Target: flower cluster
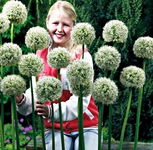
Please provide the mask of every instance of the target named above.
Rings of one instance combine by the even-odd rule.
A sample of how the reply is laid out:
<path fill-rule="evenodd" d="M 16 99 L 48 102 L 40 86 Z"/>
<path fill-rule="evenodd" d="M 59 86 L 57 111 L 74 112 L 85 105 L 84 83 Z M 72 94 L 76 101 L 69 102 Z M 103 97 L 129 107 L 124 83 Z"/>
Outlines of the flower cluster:
<path fill-rule="evenodd" d="M 102 35 L 105 41 L 108 42 L 114 42 L 121 43 L 125 42 L 128 36 L 128 29 L 126 25 L 121 21 L 117 20 L 112 20 L 108 22 L 107 22 L 103 28 L 103 32 L 102 34 L 104 35 Z"/>
<path fill-rule="evenodd" d="M 25 37 L 25 43 L 28 48 L 35 50 L 42 49 L 48 47 L 51 41 L 50 35 L 49 34 L 46 29 L 42 28 L 43 27 L 35 26 L 37 27 L 33 27 L 28 30 Z"/>
<path fill-rule="evenodd" d="M 126 87 L 132 87 L 139 88 L 143 87 L 145 80 L 145 73 L 141 68 L 134 66 L 131 66 L 127 67 L 123 68 L 123 69 L 120 76 L 120 82 Z"/>
<path fill-rule="evenodd" d="M 44 101 L 51 100 L 49 101 L 53 100 L 58 99 L 61 97 L 62 91 L 62 85 L 61 81 L 54 77 L 46 76 L 41 78 L 40 78 L 38 82 L 37 83 L 36 90 L 37 98 L 42 102 L 46 102 Z"/>
<path fill-rule="evenodd" d="M 5 32 L 9 27 L 10 21 L 9 21 L 7 16 L 6 15 L 1 13 L 0 16 L 0 34 Z"/>
<path fill-rule="evenodd" d="M 148 36 L 149 37 L 141 37 L 136 40 L 133 47 L 134 54 L 138 57 L 143 58 L 153 59 L 153 38 Z"/>
<path fill-rule="evenodd" d="M 20 58 L 22 55 L 22 51 L 20 47 L 16 44 L 10 43 L 7 43 L 3 44 L 0 48 L 0 65 L 5 66 L 11 66 L 17 64 L 19 62 Z"/>
<path fill-rule="evenodd" d="M 85 80 L 84 82 L 80 84 L 80 83 L 75 82 L 74 85 L 72 82 L 70 85 L 70 90 L 72 94 L 73 92 L 73 94 L 78 96 L 82 95 L 84 97 L 88 96 L 90 93 L 91 95 L 93 82 L 90 80 Z"/>
<path fill-rule="evenodd" d="M 71 91 L 76 95 L 80 96 L 80 90 L 82 91 L 82 95 L 85 96 L 89 95 L 91 92 L 92 82 L 94 73 L 92 68 L 88 63 L 83 60 L 78 60 L 76 61 L 75 61 L 71 64 L 68 66 L 67 72 L 67 76 L 69 81 Z"/>
<path fill-rule="evenodd" d="M 68 66 L 67 73 L 68 81 L 69 79 L 70 83 L 76 83 L 77 81 L 77 84 L 81 84 L 82 83 L 86 80 L 92 80 L 93 76 L 94 73 L 92 68 L 88 63 L 83 60 L 78 60 L 76 61 L 75 61 Z"/>
<path fill-rule="evenodd" d="M 34 53 L 30 53 L 26 55 L 22 55 L 22 56 L 19 62 L 18 66 L 20 73 L 29 77 L 33 76 L 37 76 L 38 74 L 42 72 L 43 67 L 43 63 L 41 59 L 35 54 Z"/>
<path fill-rule="evenodd" d="M 10 20 L 11 23 L 20 24 L 22 24 L 26 21 L 27 17 L 27 10 L 24 4 L 19 1 L 9 1 L 8 2 L 7 1 L 3 7 L 3 8 L 2 12 L 7 15 L 9 20 Z"/>
<path fill-rule="evenodd" d="M 47 57 L 48 61 L 48 64 L 53 67 L 56 68 L 63 68 L 69 65 L 71 56 L 70 55 L 70 54 L 67 49 L 66 49 L 63 47 L 57 47 L 59 48 L 55 48 L 49 52 Z"/>
<path fill-rule="evenodd" d="M 12 96 L 16 96 L 21 94 L 22 93 L 26 90 L 26 83 L 25 81 L 21 76 L 17 75 L 10 75 L 6 76 L 2 79 L 1 84 L 1 91 L 2 91 L 4 95 Z"/>
<path fill-rule="evenodd" d="M 95 38 L 95 29 L 88 23 L 79 23 L 75 25 L 71 33 L 71 37 L 73 42 L 77 44 L 91 44 L 92 42 Z"/>
<path fill-rule="evenodd" d="M 95 99 L 95 101 L 100 102 L 104 104 L 113 104 L 116 100 L 118 96 L 118 88 L 115 83 L 115 82 L 107 78 L 103 77 L 97 79 L 96 80 L 93 85 L 93 89 L 92 94 Z"/>
<path fill-rule="evenodd" d="M 121 61 L 121 56 L 117 49 L 115 47 L 109 46 L 104 46 L 100 47 L 98 51 L 95 55 L 95 62 L 99 68 L 107 70 L 116 70 L 118 68 Z"/>

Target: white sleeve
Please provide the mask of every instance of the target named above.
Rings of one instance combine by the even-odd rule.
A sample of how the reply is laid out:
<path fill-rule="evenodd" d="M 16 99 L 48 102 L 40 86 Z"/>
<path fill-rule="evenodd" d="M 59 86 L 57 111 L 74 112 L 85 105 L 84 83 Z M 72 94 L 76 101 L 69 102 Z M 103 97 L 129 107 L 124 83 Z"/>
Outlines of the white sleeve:
<path fill-rule="evenodd" d="M 63 121 L 73 120 L 77 118 L 78 118 L 78 96 L 77 96 L 73 94 L 70 98 L 70 99 L 65 102 L 61 102 L 62 109 L 62 113 Z M 86 97 L 83 97 L 83 113 L 85 112 L 92 120 L 93 116 L 90 111 L 89 111 L 87 107 L 88 107 L 90 101 L 91 95 L 90 95 Z M 62 80 L 63 88 L 63 89 L 68 90 L 70 89 L 68 84 L 68 80 L 66 74 L 66 68 L 62 68 L 60 72 L 60 73 L 62 77 L 61 82 Z M 89 64 L 90 62 L 90 64 L 93 69 L 93 63 L 92 58 L 89 52 L 85 52 L 84 55 L 84 60 L 88 62 Z M 54 117 L 56 121 L 59 120 L 59 106 L 58 104 L 54 104 Z"/>
<path fill-rule="evenodd" d="M 32 105 L 31 92 L 31 88 L 29 88 L 29 90 L 28 88 L 24 94 L 24 98 L 19 106 L 18 104 L 17 107 L 17 111 L 21 114 L 25 116 L 30 115 L 28 114 L 32 113 Z M 37 98 L 35 93 L 36 83 L 36 77 L 33 76 L 32 79 L 33 88 L 34 92 L 33 91 L 34 95 L 34 104 L 36 102 Z"/>

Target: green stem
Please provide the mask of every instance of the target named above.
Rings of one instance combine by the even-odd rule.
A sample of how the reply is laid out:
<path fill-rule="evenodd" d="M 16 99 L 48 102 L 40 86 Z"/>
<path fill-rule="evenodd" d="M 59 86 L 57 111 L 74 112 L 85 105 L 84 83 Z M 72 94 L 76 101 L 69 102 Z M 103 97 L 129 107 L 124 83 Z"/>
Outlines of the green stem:
<path fill-rule="evenodd" d="M 30 11 L 30 7 L 31 7 L 32 0 L 29 0 L 28 6 L 27 9 L 28 13 Z"/>
<path fill-rule="evenodd" d="M 143 87 L 141 88 L 139 88 L 138 101 L 137 112 L 136 119 L 135 134 L 134 146 L 133 150 L 137 150 L 137 146 L 139 134 L 140 119 L 141 109 L 142 102 L 143 92 Z M 143 62 L 143 69 L 145 72 L 145 59 Z"/>
<path fill-rule="evenodd" d="M 55 140 L 54 127 L 54 106 L 55 105 L 51 104 L 52 116 L 51 118 L 52 122 L 52 150 L 55 150 Z"/>
<path fill-rule="evenodd" d="M 75 8 L 75 2 L 76 4 L 75 0 L 73 0 L 73 5 Z"/>
<path fill-rule="evenodd" d="M 0 47 L 2 44 L 2 34 L 0 34 Z"/>
<path fill-rule="evenodd" d="M 40 0 L 40 3 L 43 4 L 43 0 Z"/>
<path fill-rule="evenodd" d="M 84 51 L 85 47 L 83 43 L 82 45 L 82 59 L 84 59 Z"/>
<path fill-rule="evenodd" d="M 129 92 L 131 92 L 129 94 L 128 103 L 125 116 L 123 124 L 121 133 L 120 142 L 118 150 L 122 150 L 123 143 L 125 131 L 126 127 L 129 114 L 130 108 L 132 97 L 132 89 L 131 87 Z"/>
<path fill-rule="evenodd" d="M 13 107 L 12 105 L 13 109 L 14 116 L 15 126 L 15 130 L 16 138 L 17 150 L 20 150 L 19 138 L 19 134 L 18 121 L 17 116 L 16 105 L 15 100 L 16 102 L 15 96 L 13 100 L 12 98 L 12 103 Z"/>
<path fill-rule="evenodd" d="M 41 118 L 40 116 L 41 128 L 42 142 L 43 150 L 46 150 L 45 138 L 44 131 L 44 124 L 42 116 Z"/>
<path fill-rule="evenodd" d="M 62 112 L 61 101 L 59 97 L 59 103 L 58 101 L 59 106 L 59 110 L 60 124 L 61 137 L 62 149 L 63 150 L 65 150 L 64 138 L 63 127 L 63 123 Z"/>
<path fill-rule="evenodd" d="M 0 109 L 1 107 L 0 116 L 0 128 L 1 142 L 1 149 L 4 150 L 4 109 L 3 96 L 1 91 L 0 94 L 1 95 L 0 99 L 1 97 L 0 102 L 0 106 L 1 104 Z M 0 69 L 2 70 L 0 70 L 1 72 L 1 78 L 3 78 L 3 67 L 2 65 Z"/>
<path fill-rule="evenodd" d="M 104 104 L 100 103 L 98 103 L 99 116 L 98 121 L 99 119 L 98 124 L 98 150 L 102 150 L 102 142 L 101 137 L 102 131 L 103 117 L 104 108 Z"/>
<path fill-rule="evenodd" d="M 36 0 L 36 8 L 37 20 L 37 25 L 39 22 L 40 17 L 39 8 L 39 2 L 40 1 Z"/>
<path fill-rule="evenodd" d="M 79 130 L 79 150 L 85 150 L 84 140 L 83 129 L 83 100 L 82 91 L 82 87 L 80 87 L 80 95 L 78 101 L 78 116 Z"/>
<path fill-rule="evenodd" d="M 14 110 L 13 102 L 11 102 L 11 110 L 12 124 L 12 144 L 13 150 L 15 150 L 15 131 L 14 130 L 15 126 L 14 119 L 15 121 Z"/>
<path fill-rule="evenodd" d="M 14 34 L 14 25 L 15 24 L 11 23 L 11 41 L 13 44 Z"/>
<path fill-rule="evenodd" d="M 1 97 L 0 103 L 1 101 L 1 106 L 0 119 L 0 128 L 1 142 L 1 150 L 4 150 L 4 110 L 3 97 Z"/>
<path fill-rule="evenodd" d="M 34 101 L 33 88 L 33 86 L 32 82 L 33 84 L 32 80 L 32 76 L 30 80 L 31 91 L 32 105 L 32 118 L 33 132 L 33 138 L 34 146 L 34 150 L 37 150 L 36 143 L 36 132 L 35 119 L 35 114 Z"/>
<path fill-rule="evenodd" d="M 108 150 L 111 150 L 111 144 L 112 130 L 112 104 L 110 104 L 109 107 L 109 132 L 108 145 Z"/>

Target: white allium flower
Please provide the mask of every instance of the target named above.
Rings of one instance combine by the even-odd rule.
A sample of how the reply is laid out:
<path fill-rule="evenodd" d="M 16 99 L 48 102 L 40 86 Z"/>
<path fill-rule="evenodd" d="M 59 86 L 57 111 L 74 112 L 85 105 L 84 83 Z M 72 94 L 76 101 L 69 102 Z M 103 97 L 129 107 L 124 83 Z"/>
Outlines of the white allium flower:
<path fill-rule="evenodd" d="M 1 90 L 4 95 L 11 96 L 15 96 L 19 95 L 25 91 L 26 89 L 26 83 L 25 81 L 21 76 L 17 75 L 9 75 L 7 76 L 6 76 L 2 79 L 1 84 Z"/>
<path fill-rule="evenodd" d="M 77 23 L 72 30 L 71 35 L 72 41 L 77 44 L 91 44 L 95 38 L 95 29 L 88 23 Z"/>
<path fill-rule="evenodd" d="M 33 27 L 28 30 L 25 37 L 25 43 L 28 48 L 35 50 L 42 49 L 48 47 L 51 41 L 50 35 L 49 34 L 45 28 L 38 26 L 34 27 Z"/>
<path fill-rule="evenodd" d="M 70 55 L 70 54 L 66 48 L 62 47 L 57 47 L 59 48 L 54 48 L 53 50 L 49 51 L 47 58 L 48 60 L 48 64 L 52 67 L 56 68 L 60 69 L 58 68 L 63 68 L 69 65 L 71 56 Z"/>
<path fill-rule="evenodd" d="M 22 3 L 20 2 L 22 1 L 16 1 L 12 0 L 14 1 L 7 1 L 3 7 L 3 8 L 2 12 L 7 15 L 9 20 L 10 20 L 10 22 L 17 24 L 22 24 L 26 21 L 27 17 L 27 10 L 24 4 Z"/>
<path fill-rule="evenodd" d="M 0 16 L 0 34 L 5 32 L 9 27 L 10 21 L 9 21 L 7 16 L 6 15 L 1 13 Z"/>
<path fill-rule="evenodd" d="M 76 82 L 77 84 L 81 84 L 86 80 L 91 80 L 93 79 L 93 75 L 94 73 L 92 68 L 89 63 L 88 63 L 83 60 L 79 60 L 75 61 L 71 64 L 68 67 L 67 72 L 67 76 L 70 83 L 70 84 L 74 82 L 74 83 Z"/>
<path fill-rule="evenodd" d="M 0 48 L 0 65 L 5 66 L 10 66 L 15 65 L 19 62 L 20 58 L 22 55 L 22 51 L 20 47 L 16 44 L 10 43 L 4 43 Z"/>
<path fill-rule="evenodd" d="M 124 86 L 129 87 L 139 88 L 143 87 L 143 86 L 145 82 L 145 71 L 144 73 L 143 69 L 140 68 L 135 66 L 131 66 L 127 67 L 123 68 L 123 69 L 120 76 L 120 81 Z"/>
<path fill-rule="evenodd" d="M 103 28 L 103 31 L 102 35 L 104 39 L 104 41 L 109 42 L 114 42 L 121 43 L 125 42 L 128 36 L 128 29 L 126 25 L 121 21 L 117 20 L 109 20 L 111 21 L 107 22 Z"/>
<path fill-rule="evenodd" d="M 95 62 L 99 68 L 107 70 L 116 70 L 118 68 L 121 61 L 121 56 L 117 49 L 115 47 L 109 46 L 104 46 L 100 47 L 98 51 L 95 55 Z"/>
<path fill-rule="evenodd" d="M 45 77 L 40 78 L 38 82 L 37 81 L 36 92 L 37 96 L 40 101 L 43 102 L 50 100 L 51 101 L 57 99 L 59 99 L 61 97 L 62 93 L 62 85 L 61 81 L 54 77 L 47 76 Z"/>
<path fill-rule="evenodd" d="M 20 73 L 29 77 L 33 76 L 37 76 L 38 74 L 42 72 L 43 68 L 43 63 L 41 59 L 42 58 L 39 58 L 36 54 L 32 53 L 30 53 L 26 55 L 22 55 L 22 56 L 19 62 L 18 66 Z"/>
<path fill-rule="evenodd" d="M 133 47 L 134 54 L 138 57 L 143 58 L 153 59 L 153 38 L 148 36 L 149 37 L 141 37 L 136 40 Z"/>
<path fill-rule="evenodd" d="M 113 104 L 116 100 L 118 96 L 118 88 L 115 83 L 115 82 L 107 78 L 103 77 L 97 79 L 96 80 L 93 84 L 92 94 L 95 100 L 95 101 L 100 102 L 104 104 Z"/>
<path fill-rule="evenodd" d="M 90 80 L 84 80 L 84 82 L 80 84 L 78 84 L 75 80 L 75 82 L 70 84 L 70 89 L 71 93 L 73 93 L 75 95 L 80 96 L 82 94 L 83 97 L 85 97 L 89 95 L 90 94 L 91 94 L 93 82 Z"/>

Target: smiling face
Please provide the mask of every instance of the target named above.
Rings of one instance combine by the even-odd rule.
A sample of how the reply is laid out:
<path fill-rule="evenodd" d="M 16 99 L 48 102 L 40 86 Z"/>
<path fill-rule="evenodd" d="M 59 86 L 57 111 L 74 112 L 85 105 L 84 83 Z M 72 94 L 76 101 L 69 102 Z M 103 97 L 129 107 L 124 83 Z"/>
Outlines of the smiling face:
<path fill-rule="evenodd" d="M 52 11 L 51 15 L 50 15 L 48 20 L 47 23 L 47 27 L 49 31 L 51 37 L 53 41 L 53 47 L 61 46 L 62 47 L 66 47 L 66 46 L 69 42 L 70 41 L 70 37 L 71 31 L 73 27 L 73 20 L 61 9 L 57 9 L 53 11 Z"/>

